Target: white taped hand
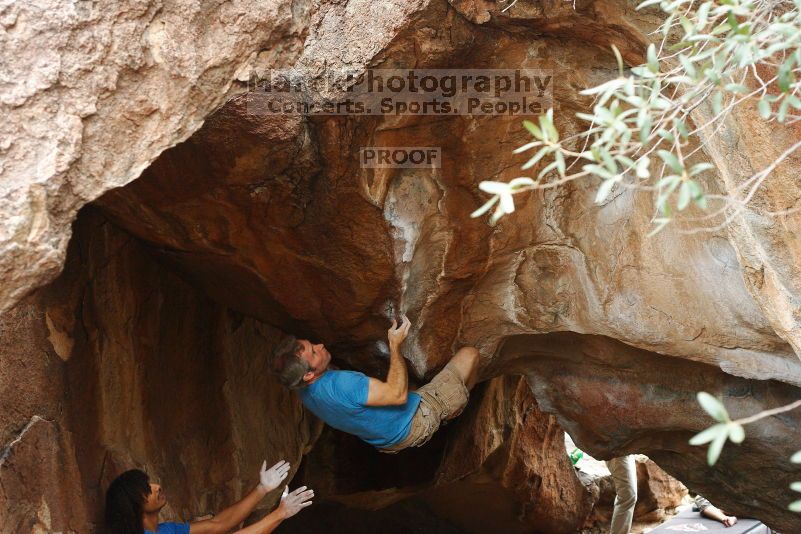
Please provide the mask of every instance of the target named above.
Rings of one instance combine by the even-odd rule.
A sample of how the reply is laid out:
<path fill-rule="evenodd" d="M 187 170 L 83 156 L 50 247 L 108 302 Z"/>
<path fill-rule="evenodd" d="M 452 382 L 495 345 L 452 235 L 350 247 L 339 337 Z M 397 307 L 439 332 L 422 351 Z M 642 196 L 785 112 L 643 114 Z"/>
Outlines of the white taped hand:
<path fill-rule="evenodd" d="M 268 492 L 278 487 L 287 476 L 290 469 L 290 464 L 283 460 L 280 461 L 268 469 L 266 468 L 266 459 L 262 465 L 259 475 L 260 479 L 260 486 Z"/>
<path fill-rule="evenodd" d="M 302 509 L 312 504 L 311 500 L 314 496 L 313 490 L 309 489 L 305 486 L 300 487 L 290 493 L 287 485 L 283 492 L 279 508 L 284 518 L 288 518 L 296 514 Z"/>

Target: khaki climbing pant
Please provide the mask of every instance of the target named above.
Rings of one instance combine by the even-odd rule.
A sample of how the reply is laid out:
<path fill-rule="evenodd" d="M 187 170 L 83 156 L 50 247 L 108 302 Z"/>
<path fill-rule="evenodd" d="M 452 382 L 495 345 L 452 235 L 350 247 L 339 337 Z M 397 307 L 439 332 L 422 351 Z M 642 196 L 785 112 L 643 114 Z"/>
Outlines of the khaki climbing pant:
<path fill-rule="evenodd" d="M 633 454 L 608 460 L 606 464 L 610 471 L 614 483 L 616 494 L 612 519 L 610 529 L 610 534 L 629 534 L 631 528 L 637 497 L 637 481 L 635 460 Z"/>
<path fill-rule="evenodd" d="M 399 443 L 393 446 L 378 450 L 388 453 L 396 453 L 409 447 L 419 447 L 428 442 L 443 422 L 459 415 L 468 402 L 469 391 L 459 375 L 449 363 L 426 385 L 417 390 L 421 400 L 413 417 L 409 434 Z"/>

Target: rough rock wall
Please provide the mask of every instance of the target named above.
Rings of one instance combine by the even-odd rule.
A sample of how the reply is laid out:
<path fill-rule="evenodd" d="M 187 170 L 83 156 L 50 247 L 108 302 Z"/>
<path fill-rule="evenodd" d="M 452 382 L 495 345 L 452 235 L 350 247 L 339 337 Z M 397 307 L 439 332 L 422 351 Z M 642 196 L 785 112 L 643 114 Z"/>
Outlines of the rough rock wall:
<path fill-rule="evenodd" d="M 649 194 L 620 190 L 599 207 L 592 202 L 596 185 L 590 181 L 532 194 L 494 229 L 466 216 L 481 203 L 476 184 L 484 178 L 511 179 L 524 159 L 510 153 L 528 138 L 517 117 L 266 117 L 253 114 L 244 95 L 222 107 L 196 136 L 164 154 L 139 180 L 100 199 L 100 205 L 119 225 L 155 244 L 209 294 L 266 321 L 328 343 L 351 364 L 366 370 L 381 368 L 370 352 L 370 343 L 384 336 L 387 307 L 407 309 L 415 324 L 406 349 L 417 375 L 429 374 L 446 360 L 455 344 L 476 344 L 484 354 L 483 378 L 527 369 L 497 351 L 510 336 L 566 331 L 606 336 L 646 351 L 703 363 L 739 377 L 801 385 L 801 365 L 785 330 L 777 331 L 774 303 L 760 296 L 749 278 L 753 267 L 739 263 L 749 245 L 727 227 L 709 233 L 688 233 L 675 226 L 647 239 L 653 202 Z M 613 75 L 614 61 L 600 36 L 589 40 L 579 27 L 606 28 L 609 39 L 623 39 L 627 57 L 635 57 L 650 21 L 623 4 L 587 3 L 574 18 L 471 19 L 444 3 L 431 2 L 401 21 L 392 40 L 383 31 L 375 65 L 552 68 L 556 123 L 564 133 L 580 129 L 572 114 L 589 105 L 577 91 Z M 360 169 L 356 155 L 360 146 L 441 146 L 443 168 L 424 172 L 413 169 Z M 300 66 L 326 53 L 324 28 L 343 15 L 341 5 L 324 13 L 298 62 Z M 794 235 L 791 222 L 787 227 L 776 225 L 770 240 L 774 256 L 792 264 Z M 671 470 L 683 480 L 705 470 L 700 449 L 689 451 L 688 462 Z M 723 463 L 717 470 L 741 481 L 743 503 L 763 492 L 745 485 L 751 473 Z M 596 456 L 609 457 L 616 449 L 609 440 L 596 440 L 585 447 Z M 784 434 L 785 450 L 773 449 L 773 463 L 783 464 L 798 440 Z M 674 440 L 702 427 L 702 418 L 677 424 Z M 658 433 L 663 414 L 647 410 L 642 425 Z M 785 511 L 770 512 L 777 526 L 796 519 Z M 756 410 L 777 405 L 768 395 L 750 406 Z M 610 410 L 612 397 L 591 406 L 591 413 Z M 623 375 L 634 384 L 649 380 L 638 371 Z M 614 433 L 630 438 L 621 426 L 592 431 Z M 790 498 L 784 486 L 779 500 L 781 508 Z M 330 69 L 346 62 L 333 54 Z M 678 365 L 673 371 L 681 377 L 687 370 Z M 709 187 L 728 188 L 725 179 Z M 693 404 L 694 418 L 703 416 Z M 377 23 L 365 16 L 364 25 Z"/>
<path fill-rule="evenodd" d="M 759 381 L 734 377 L 710 366 L 637 349 L 606 337 L 563 332 L 543 335 L 516 336 L 505 341 L 500 356 L 527 372 L 529 382 L 542 410 L 557 414 L 557 420 L 581 448 L 602 459 L 633 453 L 645 454 L 692 489 L 736 516 L 757 517 L 778 530 L 791 532 L 798 529 L 801 520 L 785 508 L 794 496 L 788 485 L 798 477 L 798 469 L 787 460 L 799 447 L 797 432 L 801 414 L 792 411 L 748 426 L 745 441 L 739 445 L 728 444 L 714 468 L 706 466 L 706 448 L 689 446 L 688 438 L 710 425 L 710 418 L 697 408 L 696 391 L 706 391 L 722 399 L 735 419 L 755 413 L 765 406 L 781 406 L 799 398 L 799 388 L 777 381 Z"/>
<path fill-rule="evenodd" d="M 532 195 L 494 230 L 465 216 L 482 202 L 475 189 L 479 180 L 514 178 L 520 162 L 510 151 L 528 138 L 517 117 L 270 118 L 248 114 L 245 96 L 223 106 L 193 138 L 163 154 L 140 179 L 99 201 L 113 221 L 155 246 L 159 255 L 214 299 L 271 324 L 327 342 L 352 365 L 374 371 L 383 365 L 370 354 L 370 344 L 384 335 L 387 303 L 407 309 L 416 323 L 406 353 L 418 375 L 432 372 L 446 360 L 454 343 L 474 343 L 482 349 L 484 378 L 517 371 L 538 375 L 544 386 L 532 381 L 539 406 L 553 410 L 587 450 L 603 458 L 623 450 L 668 451 L 707 424 L 690 395 L 698 387 L 746 398 L 743 415 L 798 396 L 801 368 L 797 355 L 797 215 L 774 219 L 748 213 L 732 227 L 705 234 L 686 234 L 673 227 L 647 240 L 652 202 L 648 195 L 620 191 L 599 207 L 592 204 L 595 183 L 581 183 Z M 615 66 L 607 45 L 616 42 L 629 62 L 636 62 L 655 19 L 622 2 L 569 2 L 519 2 L 503 15 L 500 5 L 477 1 L 385 2 L 379 15 L 368 1 L 326 4 L 313 11 L 249 7 L 235 3 L 164 7 L 165 25 L 122 25 L 133 34 L 109 33 L 114 65 L 140 61 L 151 76 L 119 79 L 119 97 L 98 99 L 97 111 L 82 122 L 81 143 L 45 143 L 29 132 L 52 102 L 70 102 L 70 83 L 41 91 L 15 107 L 1 149 L 5 151 L 3 196 L 11 201 L 3 236 L 3 296 L 6 305 L 56 271 L 75 209 L 110 187 L 129 182 L 165 148 L 187 137 L 230 90 L 230 83 L 251 50 L 266 47 L 248 66 L 301 65 L 313 70 L 351 66 L 540 67 L 554 69 L 555 116 L 563 132 L 578 129 L 571 115 L 589 105 L 577 91 L 612 75 Z M 685 360 L 668 367 L 679 377 L 723 371 L 706 381 L 660 384 L 643 366 L 608 364 L 609 380 L 664 397 L 638 415 L 636 431 L 616 409 L 630 401 L 626 387 L 585 399 L 568 378 L 557 382 L 552 370 L 538 370 L 539 357 L 529 355 L 519 361 L 498 349 L 509 336 L 546 334 L 559 331 L 607 336 L 643 350 L 649 363 L 671 356 Z M 801 448 L 788 416 L 761 422 L 748 436 L 773 435 L 778 445 L 754 451 L 764 471 L 776 476 L 767 487 L 746 483 L 754 470 L 725 457 L 716 471 L 705 470 L 701 449 L 688 450 L 682 461 L 664 451 L 666 466 L 690 486 L 726 503 L 726 494 L 707 481 L 729 479 L 739 492 L 730 507 L 764 514 L 781 530 L 794 529 L 798 518 L 763 501 L 768 494 L 779 508 L 790 498 L 774 482 L 794 476 L 783 467 L 790 450 Z M 753 165 L 779 149 L 744 114 L 724 137 L 711 141 L 709 155 L 722 168 L 714 187 L 730 191 L 740 174 L 738 151 Z M 359 169 L 355 154 L 366 145 L 441 146 L 444 166 L 436 172 Z M 796 198 L 791 165 L 766 185 L 759 207 L 791 208 Z M 31 28 L 15 3 L 2 12 L 8 51 L 33 35 L 9 30 Z M 164 71 L 179 74 L 208 28 L 235 36 L 212 34 L 197 61 L 208 75 L 164 81 Z M 586 405 L 588 414 L 619 413 L 620 421 L 585 419 L 555 397 Z M 51 161 L 32 152 L 36 145 L 61 161 L 43 174 L 29 172 L 37 161 Z M 679 402 L 689 416 L 664 430 L 665 413 Z M 32 420 L 27 413 L 2 428 L 10 438 Z M 78 33 L 59 51 L 94 43 L 95 37 Z M 30 330 L 7 327 L 34 347 L 38 322 Z M 96 95 L 101 83 L 73 88 L 76 95 Z M 44 17 L 42 38 L 60 31 Z M 175 57 L 151 43 L 175 43 Z M 52 362 L 33 363 L 34 377 Z M 54 128 L 46 135 L 61 136 L 69 128 Z M 194 30 L 179 32 L 178 18 Z M 584 376 L 580 365 L 569 368 L 576 377 Z M 68 338 L 53 335 L 54 343 L 70 344 Z M 101 325 L 115 332 L 125 325 Z"/>
<path fill-rule="evenodd" d="M 505 532 L 540 532 L 572 534 L 582 524 L 589 514 L 597 498 L 577 477 L 565 449 L 564 432 L 553 417 L 541 412 L 525 380 L 517 375 L 494 378 L 486 384 L 480 403 L 466 414 L 470 418 L 459 425 L 437 475 L 438 487 L 428 493 L 426 499 L 435 510 L 450 510 L 452 520 L 470 532 L 486 532 L 495 529 Z M 513 511 L 505 516 L 516 520 L 501 524 L 502 514 L 495 513 L 485 514 L 482 505 L 501 510 L 512 505 Z"/>
<path fill-rule="evenodd" d="M 595 499 L 577 479 L 564 451 L 563 435 L 553 418 L 538 411 L 526 383 L 518 377 L 500 377 L 479 388 L 465 414 L 441 432 L 428 447 L 394 456 L 382 455 L 353 437 L 329 429 L 318 439 L 320 424 L 269 374 L 269 354 L 281 332 L 215 303 L 167 269 L 154 251 L 107 221 L 97 210 L 87 209 L 79 217 L 64 273 L 53 283 L 5 313 L 0 330 L 4 366 L 0 378 L 3 408 L 0 468 L 0 524 L 9 532 L 95 532 L 101 518 L 102 494 L 110 481 L 126 468 L 141 467 L 162 484 L 170 502 L 162 517 L 188 520 L 216 512 L 249 490 L 262 457 L 271 462 L 284 457 L 293 464 L 293 474 L 301 465 L 301 457 L 311 451 L 291 485 L 309 484 L 329 503 L 283 528 L 289 532 L 341 531 L 346 516 L 352 528 L 374 531 L 376 524 L 389 521 L 401 532 L 427 525 L 436 531 L 483 532 L 489 523 L 503 522 L 509 532 L 572 532 L 583 523 Z M 472 501 L 477 514 L 467 517 L 462 509 Z M 380 494 L 390 487 L 397 493 L 390 500 Z M 269 508 L 278 496 L 273 494 L 262 506 Z M 325 521 L 334 517 L 339 531 Z M 338 501 L 347 508 L 329 508 Z M 375 511 L 373 519 L 364 507 Z"/>
<path fill-rule="evenodd" d="M 102 494 L 110 481 L 126 468 L 141 467 L 163 485 L 170 503 L 165 515 L 187 519 L 215 512 L 252 488 L 262 459 L 272 462 L 285 458 L 297 469 L 302 455 L 319 431 L 319 423 L 306 418 L 298 400 L 277 383 L 268 370 L 268 354 L 282 333 L 214 303 L 153 259 L 145 247 L 95 213 L 88 212 L 78 222 L 65 272 L 55 283 L 4 315 L 0 336 L 3 348 L 3 367 L 0 376 L 3 451 L 0 460 L 0 522 L 3 532 L 90 532 L 99 518 Z M 272 505 L 278 495 L 271 495 L 264 505 Z"/>
<path fill-rule="evenodd" d="M 482 178 L 513 178 L 523 158 L 510 153 L 528 138 L 517 117 L 326 117 L 266 116 L 253 113 L 243 95 L 216 113 L 196 136 L 165 154 L 137 182 L 103 197 L 99 203 L 127 230 L 164 248 L 211 295 L 266 321 L 297 321 L 293 328 L 318 335 L 333 345 L 367 343 L 383 331 L 382 317 L 389 303 L 411 311 L 418 321 L 411 338 L 413 364 L 421 374 L 444 362 L 455 337 L 493 353 L 504 335 L 565 330 L 606 335 L 639 347 L 718 365 L 732 374 L 762 379 L 777 378 L 801 385 L 801 362 L 749 292 L 738 259 L 738 244 L 723 230 L 708 234 L 686 234 L 671 228 L 649 240 L 652 199 L 648 193 L 619 192 L 598 208 L 591 203 L 595 184 L 587 182 L 534 194 L 494 230 L 466 216 L 481 202 L 476 186 Z M 380 65 L 552 68 L 557 122 L 566 133 L 579 129 L 572 114 L 588 105 L 575 88 L 589 86 L 613 72 L 613 58 L 593 42 L 551 37 L 538 26 L 513 32 L 471 24 L 446 4 L 433 2 L 411 15 L 373 61 Z M 360 146 L 441 146 L 444 166 L 430 173 L 414 169 L 361 169 L 356 156 Z M 298 63 L 305 65 L 326 35 L 313 34 Z M 623 22 L 603 11 L 591 11 L 595 23 L 617 28 Z M 318 33 L 338 11 L 333 9 L 321 16 Z M 218 276 L 231 281 L 222 292 Z"/>
<path fill-rule="evenodd" d="M 292 58 L 302 41 L 312 3 L 244 0 L 179 1 L 136 0 L 108 3 L 66 0 L 0 2 L 0 113 L 4 118 L 0 127 L 0 195 L 4 199 L 0 232 L 0 312 L 34 288 L 56 277 L 63 263 L 72 222 L 79 208 L 109 189 L 130 183 L 165 149 L 187 138 L 202 125 L 204 118 L 225 100 L 240 69 L 261 49 Z"/>

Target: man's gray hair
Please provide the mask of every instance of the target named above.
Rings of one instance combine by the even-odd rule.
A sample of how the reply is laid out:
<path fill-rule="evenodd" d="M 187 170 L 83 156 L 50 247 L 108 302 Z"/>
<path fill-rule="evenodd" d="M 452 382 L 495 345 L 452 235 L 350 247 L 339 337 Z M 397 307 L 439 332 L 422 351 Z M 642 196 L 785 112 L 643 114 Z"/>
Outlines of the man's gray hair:
<path fill-rule="evenodd" d="M 291 389 L 304 388 L 307 384 L 303 381 L 303 377 L 307 372 L 312 371 L 310 364 L 298 355 L 302 349 L 302 344 L 293 336 L 288 336 L 278 345 L 274 351 L 274 370 L 278 376 L 279 381 L 285 386 Z"/>

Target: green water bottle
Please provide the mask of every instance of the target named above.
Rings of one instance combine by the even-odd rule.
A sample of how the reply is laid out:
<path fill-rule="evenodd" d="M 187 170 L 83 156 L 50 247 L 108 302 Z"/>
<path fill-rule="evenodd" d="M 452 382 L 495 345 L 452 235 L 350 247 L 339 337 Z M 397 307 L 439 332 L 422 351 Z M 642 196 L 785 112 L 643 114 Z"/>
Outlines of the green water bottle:
<path fill-rule="evenodd" d="M 573 450 L 569 455 L 572 465 L 576 465 L 579 460 L 583 457 L 583 451 L 577 448 L 574 448 Z"/>

